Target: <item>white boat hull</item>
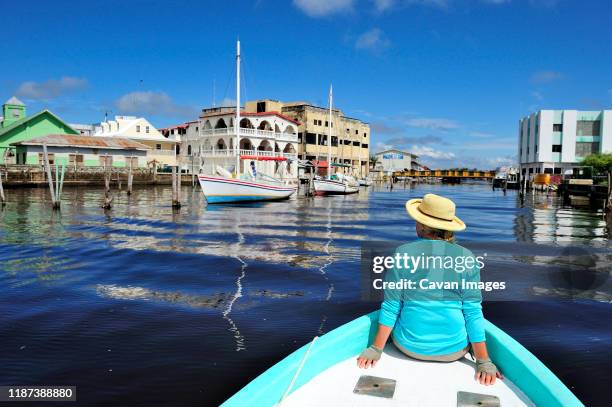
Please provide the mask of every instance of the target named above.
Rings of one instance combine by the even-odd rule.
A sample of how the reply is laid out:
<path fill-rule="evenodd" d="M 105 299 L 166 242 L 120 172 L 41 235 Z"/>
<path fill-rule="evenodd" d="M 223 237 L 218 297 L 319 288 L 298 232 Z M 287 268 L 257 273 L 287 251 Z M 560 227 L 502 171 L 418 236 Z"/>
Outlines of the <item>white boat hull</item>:
<path fill-rule="evenodd" d="M 372 185 L 372 181 L 367 179 L 360 179 L 359 181 L 359 185 L 362 186 L 367 186 L 365 187 Z"/>
<path fill-rule="evenodd" d="M 199 182 L 206 199 L 209 204 L 224 203 L 233 203 L 259 201 L 280 200 L 289 198 L 297 190 L 297 186 L 284 185 L 280 183 L 274 183 L 258 181 L 242 180 L 218 176 L 198 175 Z"/>
<path fill-rule="evenodd" d="M 341 195 L 350 194 L 358 192 L 358 187 L 349 185 L 347 183 L 338 181 L 330 180 L 320 180 L 314 179 L 314 186 L 316 194 L 321 195 Z"/>

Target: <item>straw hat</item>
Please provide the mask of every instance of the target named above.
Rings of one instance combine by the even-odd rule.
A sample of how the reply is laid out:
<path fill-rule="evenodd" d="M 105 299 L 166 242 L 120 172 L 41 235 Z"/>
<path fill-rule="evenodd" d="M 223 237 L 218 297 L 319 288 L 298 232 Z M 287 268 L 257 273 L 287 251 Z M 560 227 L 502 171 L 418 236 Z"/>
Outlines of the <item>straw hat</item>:
<path fill-rule="evenodd" d="M 416 221 L 432 228 L 450 231 L 460 231 L 465 229 L 466 225 L 459 218 L 455 216 L 455 205 L 453 201 L 447 198 L 433 194 L 427 194 L 421 199 L 412 199 L 406 202 L 406 209 L 409 215 Z"/>

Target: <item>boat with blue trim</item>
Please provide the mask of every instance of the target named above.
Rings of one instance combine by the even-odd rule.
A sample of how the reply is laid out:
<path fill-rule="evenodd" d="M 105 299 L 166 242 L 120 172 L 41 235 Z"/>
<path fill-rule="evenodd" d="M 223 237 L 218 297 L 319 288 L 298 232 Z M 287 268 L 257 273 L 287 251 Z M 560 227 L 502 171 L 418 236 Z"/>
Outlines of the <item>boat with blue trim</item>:
<path fill-rule="evenodd" d="M 518 342 L 492 323 L 486 320 L 485 329 L 490 357 L 503 373 L 504 378 L 489 386 L 483 386 L 474 379 L 474 362 L 468 355 L 460 360 L 448 363 L 433 363 L 410 359 L 392 346 L 386 346 L 382 357 L 375 367 L 366 370 L 357 368 L 356 357 L 372 343 L 378 322 L 378 310 L 345 324 L 303 346 L 257 377 L 224 403 L 221 407 L 270 406 L 433 406 L 437 407 L 446 406 L 517 406 L 576 407 L 584 405 L 544 364 Z"/>

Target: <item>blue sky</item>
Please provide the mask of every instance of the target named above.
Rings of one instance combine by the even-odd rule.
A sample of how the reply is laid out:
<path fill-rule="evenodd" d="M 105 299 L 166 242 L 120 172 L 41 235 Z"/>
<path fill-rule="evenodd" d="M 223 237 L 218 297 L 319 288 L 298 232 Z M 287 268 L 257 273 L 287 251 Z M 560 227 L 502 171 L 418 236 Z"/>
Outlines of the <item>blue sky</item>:
<path fill-rule="evenodd" d="M 612 6 L 609 1 L 537 0 L 320 0 L 192 1 L 12 1 L 2 5 L 0 84 L 0 97 L 4 100 L 15 94 L 27 103 L 30 114 L 46 107 L 70 122 L 90 123 L 102 121 L 105 113 L 146 115 L 158 128 L 196 118 L 199 109 L 224 100 L 234 100 L 234 41 L 240 36 L 243 49 L 243 99 L 270 98 L 288 101 L 303 100 L 325 105 L 329 84 L 333 82 L 335 103 L 348 115 L 367 121 L 372 125 L 372 149 L 393 146 L 420 154 L 425 163 L 439 167 L 468 166 L 486 169 L 515 160 L 518 119 L 539 108 L 595 109 L 612 108 Z"/>

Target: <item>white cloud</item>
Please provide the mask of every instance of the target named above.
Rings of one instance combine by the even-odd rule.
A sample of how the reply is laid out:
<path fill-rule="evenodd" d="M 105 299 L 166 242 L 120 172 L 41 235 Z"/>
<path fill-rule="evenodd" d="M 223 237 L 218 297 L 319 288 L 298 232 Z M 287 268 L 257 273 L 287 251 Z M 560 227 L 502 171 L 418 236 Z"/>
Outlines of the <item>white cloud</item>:
<path fill-rule="evenodd" d="M 373 0 L 375 11 L 381 13 L 390 9 L 395 5 L 396 1 L 397 0 Z"/>
<path fill-rule="evenodd" d="M 457 129 L 459 126 L 455 121 L 443 118 L 413 118 L 405 120 L 405 124 L 412 127 L 420 128 L 424 128 L 436 130 L 448 130 Z"/>
<path fill-rule="evenodd" d="M 536 100 L 541 101 L 544 99 L 544 98 L 541 92 L 537 91 L 532 91 L 531 94 Z"/>
<path fill-rule="evenodd" d="M 495 135 L 490 133 L 475 131 L 476 132 L 472 132 L 469 134 L 471 137 L 478 138 L 490 138 L 495 137 Z"/>
<path fill-rule="evenodd" d="M 80 78 L 65 76 L 58 80 L 52 79 L 42 82 L 27 81 L 20 84 L 16 91 L 17 96 L 25 98 L 40 100 L 43 99 L 52 99 L 60 96 L 64 94 L 84 89 L 88 85 L 88 81 L 84 78 Z"/>
<path fill-rule="evenodd" d="M 552 82 L 563 78 L 565 76 L 561 73 L 556 71 L 549 70 L 540 71 L 536 72 L 532 75 L 530 79 L 532 83 L 539 84 L 543 84 Z"/>
<path fill-rule="evenodd" d="M 322 17 L 334 14 L 351 11 L 353 8 L 354 0 L 293 0 L 294 5 L 310 17 Z"/>
<path fill-rule="evenodd" d="M 450 159 L 455 158 L 455 154 L 451 152 L 446 152 L 434 149 L 428 146 L 422 146 L 414 145 L 410 150 L 411 153 L 415 154 L 420 157 L 425 157 L 437 159 Z"/>
<path fill-rule="evenodd" d="M 374 28 L 365 32 L 358 37 L 355 43 L 355 48 L 359 49 L 380 50 L 389 46 L 390 42 L 385 36 L 383 32 L 378 28 Z"/>
<path fill-rule="evenodd" d="M 132 92 L 124 95 L 115 102 L 117 108 L 120 112 L 133 114 L 156 115 L 170 117 L 179 117 L 194 118 L 198 113 L 197 109 L 192 107 L 177 105 L 170 96 L 163 92 L 158 92 L 146 91 L 144 92 Z"/>

